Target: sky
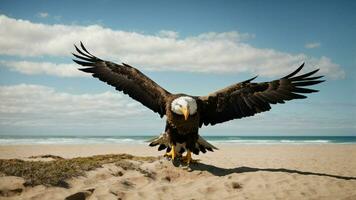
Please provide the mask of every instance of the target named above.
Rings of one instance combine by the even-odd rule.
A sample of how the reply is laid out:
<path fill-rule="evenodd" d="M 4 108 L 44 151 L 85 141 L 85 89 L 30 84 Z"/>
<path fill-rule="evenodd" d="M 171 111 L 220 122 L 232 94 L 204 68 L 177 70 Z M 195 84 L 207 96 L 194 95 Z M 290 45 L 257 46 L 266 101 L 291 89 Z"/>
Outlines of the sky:
<path fill-rule="evenodd" d="M 200 135 L 229 135 L 248 136 L 252 135 L 335 136 L 356 136 L 356 71 L 356 1 L 174 1 L 40 1 L 0 0 L 0 135 L 119 135 L 155 135 L 164 131 L 165 119 L 111 87 L 78 70 L 78 66 L 72 62 L 73 45 L 82 41 L 90 52 L 101 58 L 119 63 L 124 62 L 134 66 L 172 93 L 185 93 L 193 95 L 205 95 L 234 83 L 259 75 L 255 82 L 274 80 L 289 73 L 305 62 L 304 73 L 320 67 L 319 75 L 325 75 L 326 82 L 312 87 L 321 91 L 309 95 L 307 99 L 290 101 L 282 105 L 272 105 L 272 110 L 254 116 L 200 129 Z"/>

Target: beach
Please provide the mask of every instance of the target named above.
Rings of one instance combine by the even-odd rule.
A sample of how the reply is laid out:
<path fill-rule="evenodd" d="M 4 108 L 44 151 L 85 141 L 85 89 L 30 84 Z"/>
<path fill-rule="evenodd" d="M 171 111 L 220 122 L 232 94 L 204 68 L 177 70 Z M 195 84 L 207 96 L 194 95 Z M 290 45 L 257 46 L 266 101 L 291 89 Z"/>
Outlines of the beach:
<path fill-rule="evenodd" d="M 356 199 L 356 144 L 304 144 L 300 145 L 276 144 L 263 145 L 243 144 L 217 144 L 219 150 L 192 157 L 200 161 L 189 166 L 176 166 L 162 156 L 164 152 L 143 144 L 113 144 L 47 145 L 0 145 L 0 159 L 6 162 L 10 159 L 21 159 L 27 161 L 35 161 L 52 162 L 58 158 L 71 159 L 78 157 L 86 157 L 109 154 L 113 155 L 130 154 L 135 157 L 126 157 L 122 160 L 115 157 L 115 162 L 107 162 L 79 176 L 66 179 L 67 187 L 47 185 L 36 185 L 24 186 L 26 179 L 7 175 L 3 173 L 0 178 L 0 199 L 116 199 L 257 199 Z M 52 155 L 46 158 L 36 157 L 41 155 Z M 146 159 L 147 155 L 151 159 Z"/>

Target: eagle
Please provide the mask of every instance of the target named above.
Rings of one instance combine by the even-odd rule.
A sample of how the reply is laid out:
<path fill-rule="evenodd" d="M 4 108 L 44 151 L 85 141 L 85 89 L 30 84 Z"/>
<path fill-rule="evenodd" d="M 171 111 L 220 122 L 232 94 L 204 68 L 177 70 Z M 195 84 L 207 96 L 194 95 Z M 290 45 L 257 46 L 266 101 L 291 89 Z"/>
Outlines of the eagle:
<path fill-rule="evenodd" d="M 199 129 L 203 126 L 213 125 L 231 120 L 252 116 L 259 113 L 271 110 L 271 104 L 282 104 L 289 100 L 306 98 L 305 94 L 317 92 L 319 91 L 305 87 L 323 82 L 325 80 L 319 80 L 324 76 L 312 76 L 320 70 L 316 69 L 306 74 L 296 75 L 302 70 L 304 63 L 290 74 L 279 79 L 267 82 L 252 82 L 257 76 L 252 78 L 232 85 L 212 93 L 206 96 L 195 96 L 181 93 L 179 94 L 173 94 L 163 88 L 134 67 L 125 63 L 119 64 L 101 59 L 91 54 L 85 47 L 81 41 L 79 49 L 75 44 L 76 53 L 72 53 L 76 58 L 72 60 L 83 67 L 79 69 L 108 84 L 128 95 L 162 117 L 166 115 L 166 120 L 165 131 L 157 137 L 149 141 L 151 146 L 155 146 L 159 145 L 158 150 L 166 150 L 165 156 L 173 160 L 178 159 L 187 164 L 196 161 L 192 159 L 192 153 L 197 155 L 201 152 L 213 151 L 217 148 L 208 142 L 199 135 Z M 182 155 L 186 152 L 185 156 Z"/>

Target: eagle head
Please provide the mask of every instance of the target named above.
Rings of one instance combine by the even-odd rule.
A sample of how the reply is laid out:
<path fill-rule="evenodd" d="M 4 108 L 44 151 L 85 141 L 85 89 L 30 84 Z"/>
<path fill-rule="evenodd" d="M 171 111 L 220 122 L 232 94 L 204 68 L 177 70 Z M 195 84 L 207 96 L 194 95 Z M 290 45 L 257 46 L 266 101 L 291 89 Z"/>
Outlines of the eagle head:
<path fill-rule="evenodd" d="M 187 120 L 189 116 L 195 114 L 197 111 L 197 104 L 195 99 L 191 97 L 187 96 L 182 96 L 173 100 L 171 104 L 171 109 L 174 113 L 179 115 L 183 115 L 185 120 Z"/>

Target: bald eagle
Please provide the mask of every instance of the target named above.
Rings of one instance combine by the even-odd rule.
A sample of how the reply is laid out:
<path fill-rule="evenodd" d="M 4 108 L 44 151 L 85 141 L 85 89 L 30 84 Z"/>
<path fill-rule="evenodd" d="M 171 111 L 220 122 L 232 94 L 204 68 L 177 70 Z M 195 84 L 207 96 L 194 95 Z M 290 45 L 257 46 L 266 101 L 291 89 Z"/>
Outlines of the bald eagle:
<path fill-rule="evenodd" d="M 158 114 L 167 118 L 165 130 L 160 136 L 151 140 L 150 146 L 154 146 L 159 145 L 158 150 L 166 149 L 166 156 L 172 159 L 180 158 L 184 162 L 188 164 L 193 161 L 191 153 L 198 154 L 201 152 L 205 153 L 217 148 L 212 145 L 202 138 L 198 133 L 200 127 L 209 125 L 213 125 L 235 119 L 252 116 L 258 113 L 271 110 L 270 104 L 284 103 L 290 100 L 307 98 L 301 94 L 317 92 L 319 91 L 304 87 L 324 82 L 319 79 L 324 76 L 313 76 L 319 69 L 301 75 L 295 76 L 300 72 L 304 65 L 304 63 L 293 72 L 282 78 L 268 82 L 262 82 L 258 83 L 252 82 L 257 76 L 242 82 L 234 84 L 205 96 L 195 96 L 184 94 L 172 94 L 160 86 L 137 69 L 125 63 L 119 64 L 103 60 L 91 54 L 84 46 L 81 41 L 80 45 L 81 49 L 74 45 L 77 52 L 72 54 L 78 59 L 73 59 L 74 62 L 85 67 L 78 69 L 84 72 L 91 73 L 93 77 L 97 78 L 123 92 Z M 185 156 L 181 156 L 185 151 L 187 152 Z"/>

